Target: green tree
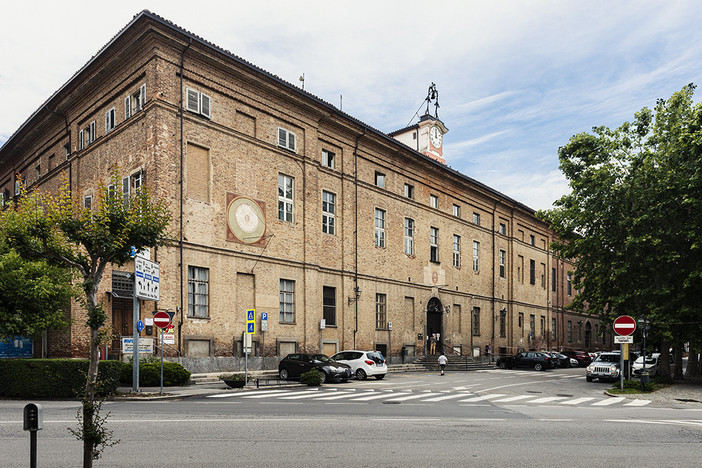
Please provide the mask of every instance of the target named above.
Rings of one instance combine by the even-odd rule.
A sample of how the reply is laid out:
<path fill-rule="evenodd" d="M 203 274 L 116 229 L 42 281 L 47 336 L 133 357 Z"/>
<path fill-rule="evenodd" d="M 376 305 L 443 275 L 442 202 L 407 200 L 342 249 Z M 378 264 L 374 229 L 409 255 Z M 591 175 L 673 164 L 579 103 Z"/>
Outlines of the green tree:
<path fill-rule="evenodd" d="M 549 222 L 560 238 L 553 246 L 561 257 L 575 259 L 575 284 L 581 291 L 570 306 L 576 310 L 600 314 L 609 321 L 622 314 L 645 318 L 652 322 L 650 342 L 660 342 L 665 364 L 670 341 L 679 351 L 683 342 L 690 342 L 698 353 L 701 319 L 699 297 L 702 286 L 702 106 L 693 104 L 694 85 L 688 85 L 667 100 L 658 100 L 654 111 L 646 108 L 635 114 L 635 119 L 614 130 L 604 127 L 593 128 L 593 134 L 577 134 L 559 150 L 560 168 L 569 181 L 571 193 L 559 199 L 551 210 L 539 212 L 539 216 Z M 676 377 L 682 378 L 681 352 L 677 352 Z"/>
<path fill-rule="evenodd" d="M 138 250 L 163 245 L 167 242 L 166 232 L 170 222 L 170 213 L 164 200 L 152 200 L 148 190 L 143 188 L 127 199 L 118 188 L 122 186 L 120 176 L 115 170 L 109 186 L 102 182 L 98 183 L 96 202 L 92 209 L 83 207 L 76 196 L 74 200 L 67 178 L 55 194 L 38 191 L 22 193 L 17 203 L 0 214 L 0 230 L 7 244 L 27 259 L 43 259 L 66 266 L 77 273 L 82 294 L 81 302 L 86 312 L 90 338 L 89 346 L 90 362 L 82 403 L 81 428 L 73 432 L 83 440 L 83 463 L 85 467 L 92 466 L 93 460 L 99 458 L 102 448 L 110 444 L 110 433 L 104 429 L 105 419 L 99 415 L 100 403 L 96 396 L 98 369 L 98 347 L 101 329 L 105 325 L 106 314 L 97 298 L 98 285 L 108 264 L 121 265 L 131 260 L 129 251 L 132 246 Z"/>
<path fill-rule="evenodd" d="M 70 271 L 65 268 L 50 264 L 44 260 L 29 261 L 22 259 L 16 251 L 7 247 L 0 237 L 0 340 L 8 339 L 20 335 L 29 337 L 36 336 L 44 330 L 66 328 L 69 324 L 66 312 L 70 300 L 77 292 L 73 286 Z"/>

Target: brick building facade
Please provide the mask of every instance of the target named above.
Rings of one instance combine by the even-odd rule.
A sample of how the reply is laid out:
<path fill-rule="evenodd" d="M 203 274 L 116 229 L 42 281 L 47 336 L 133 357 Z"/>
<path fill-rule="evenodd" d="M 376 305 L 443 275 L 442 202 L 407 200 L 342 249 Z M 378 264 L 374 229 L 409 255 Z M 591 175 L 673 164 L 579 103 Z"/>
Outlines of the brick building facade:
<path fill-rule="evenodd" d="M 0 148 L 0 191 L 5 201 L 14 196 L 18 176 L 30 187 L 55 188 L 65 173 L 77 200 L 91 204 L 97 180 L 105 179 L 115 165 L 124 173 L 122 192 L 132 192 L 143 185 L 168 200 L 173 214 L 172 243 L 149 253 L 161 266 L 161 301 L 142 303 L 142 318 L 159 308 L 174 311 L 175 343 L 165 354 L 204 359 L 240 356 L 247 309 L 256 308 L 255 356 L 277 357 L 296 350 L 333 352 L 351 348 L 376 349 L 398 356 L 403 346 L 410 356 L 424 354 L 427 336 L 435 332 L 448 351 L 481 356 L 489 345 L 500 355 L 523 349 L 599 349 L 610 347 L 611 333 L 602 336 L 598 319 L 563 311 L 575 293 L 567 279 L 573 267 L 555 258 L 548 246 L 554 235 L 530 208 L 446 166 L 432 144 L 431 125 L 448 131 L 437 116 L 424 115 L 418 124 L 388 136 L 318 98 L 147 11 L 141 12 L 41 107 Z M 133 319 L 128 277 L 134 266 L 128 265 L 105 274 L 100 295 L 116 335 L 131 335 Z M 85 355 L 87 336 L 79 306 L 70 308 L 75 322 L 68 332 L 49 331 L 43 339 L 44 355 Z M 262 312 L 268 315 L 266 334 L 259 329 Z M 109 354 L 119 355 L 119 340 L 115 340 Z"/>

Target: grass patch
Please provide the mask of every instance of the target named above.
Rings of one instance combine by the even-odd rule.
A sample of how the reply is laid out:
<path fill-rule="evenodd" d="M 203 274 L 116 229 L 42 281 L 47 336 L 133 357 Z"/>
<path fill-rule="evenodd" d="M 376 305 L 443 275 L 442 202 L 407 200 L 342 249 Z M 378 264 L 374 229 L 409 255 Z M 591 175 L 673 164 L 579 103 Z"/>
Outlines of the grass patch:
<path fill-rule="evenodd" d="M 649 382 L 645 384 L 645 388 L 642 392 L 640 380 L 625 380 L 624 382 L 623 389 L 620 389 L 620 382 L 614 383 L 611 389 L 608 390 L 608 393 L 617 395 L 640 394 L 645 394 L 652 393 L 668 386 L 668 383 L 658 382 Z"/>

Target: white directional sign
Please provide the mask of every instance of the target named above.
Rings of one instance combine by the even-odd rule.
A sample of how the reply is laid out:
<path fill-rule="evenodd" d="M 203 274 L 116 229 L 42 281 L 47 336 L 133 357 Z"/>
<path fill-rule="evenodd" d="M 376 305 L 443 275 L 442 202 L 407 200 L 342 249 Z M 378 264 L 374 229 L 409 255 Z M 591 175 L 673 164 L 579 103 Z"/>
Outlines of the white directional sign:
<path fill-rule="evenodd" d="M 135 282 L 134 293 L 139 299 L 160 301 L 160 264 L 138 256 L 134 258 L 135 270 Z"/>

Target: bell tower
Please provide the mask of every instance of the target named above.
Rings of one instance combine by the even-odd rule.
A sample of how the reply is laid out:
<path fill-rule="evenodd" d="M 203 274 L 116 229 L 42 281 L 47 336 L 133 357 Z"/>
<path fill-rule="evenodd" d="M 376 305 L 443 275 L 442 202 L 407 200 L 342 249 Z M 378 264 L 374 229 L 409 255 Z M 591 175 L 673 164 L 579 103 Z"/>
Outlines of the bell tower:
<path fill-rule="evenodd" d="M 438 117 L 438 110 L 439 106 L 438 97 L 438 92 L 434 83 L 432 83 L 428 90 L 427 98 L 425 98 L 426 106 L 425 112 L 420 118 L 419 122 L 403 129 L 390 133 L 389 135 L 401 142 L 421 153 L 443 164 L 446 164 L 443 154 L 443 137 L 449 130 Z M 434 105 L 434 116 L 430 112 L 430 105 Z"/>

